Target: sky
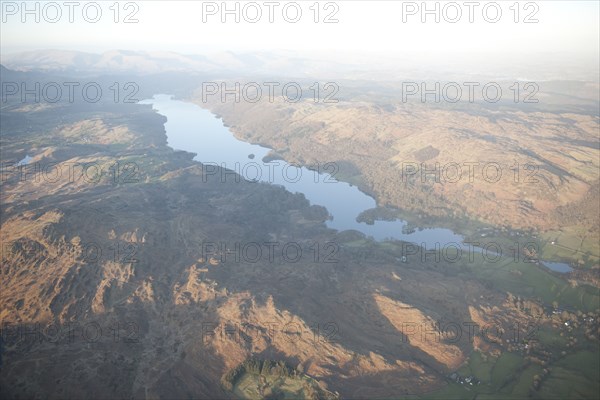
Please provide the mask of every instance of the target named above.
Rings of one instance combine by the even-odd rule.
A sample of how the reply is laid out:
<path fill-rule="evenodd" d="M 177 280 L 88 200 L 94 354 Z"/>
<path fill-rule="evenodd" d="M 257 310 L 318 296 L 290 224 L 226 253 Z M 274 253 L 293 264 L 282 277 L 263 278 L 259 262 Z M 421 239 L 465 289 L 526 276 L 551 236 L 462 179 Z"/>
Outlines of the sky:
<path fill-rule="evenodd" d="M 428 1 L 425 7 L 434 11 L 437 3 L 439 22 L 435 22 L 436 13 L 423 15 L 423 2 L 391 1 L 278 1 L 274 2 L 218 1 L 119 1 L 76 1 L 72 7 L 64 1 L 23 2 L 3 1 L 1 7 L 0 49 L 3 54 L 38 49 L 67 49 L 98 52 L 114 49 L 175 51 L 182 53 L 203 53 L 219 51 L 286 50 L 309 52 L 344 52 L 400 54 L 407 52 L 425 52 L 432 54 L 483 52 L 526 56 L 541 52 L 565 52 L 597 58 L 600 45 L 599 19 L 599 1 L 477 1 L 478 5 L 471 9 L 465 1 L 447 2 Z M 238 11 L 239 22 L 235 21 L 236 13 L 223 15 L 224 7 Z M 273 22 L 268 21 L 271 10 Z M 473 22 L 468 21 L 471 10 Z M 129 15 L 129 23 L 123 22 Z"/>

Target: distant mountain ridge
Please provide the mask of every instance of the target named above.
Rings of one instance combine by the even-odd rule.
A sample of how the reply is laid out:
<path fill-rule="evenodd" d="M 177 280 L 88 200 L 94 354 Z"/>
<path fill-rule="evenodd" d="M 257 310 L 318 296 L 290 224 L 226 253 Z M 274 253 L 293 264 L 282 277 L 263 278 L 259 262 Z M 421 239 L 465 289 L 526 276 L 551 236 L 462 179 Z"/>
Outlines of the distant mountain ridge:
<path fill-rule="evenodd" d="M 17 71 L 72 72 L 101 73 L 126 73 L 151 74 L 163 72 L 227 72 L 236 71 L 270 73 L 292 72 L 294 75 L 307 76 L 333 68 L 338 70 L 342 68 L 349 69 L 339 63 L 328 61 L 310 60 L 282 54 L 263 52 L 253 53 L 245 53 L 221 52 L 208 55 L 187 55 L 165 51 L 144 51 L 112 50 L 99 54 L 68 50 L 39 50 L 2 55 L 1 64 L 9 69 Z"/>
<path fill-rule="evenodd" d="M 567 55 L 543 54 L 519 64 L 487 56 L 462 65 L 453 58 L 432 60 L 426 53 L 407 53 L 401 56 L 368 53 L 358 54 L 333 50 L 325 52 L 307 54 L 285 50 L 242 52 L 225 51 L 203 54 L 183 54 L 171 51 L 150 51 L 110 50 L 103 53 L 93 53 L 74 50 L 45 49 L 15 53 L 1 54 L 0 63 L 10 69 L 22 71 L 66 72 L 92 74 L 101 73 L 134 73 L 140 75 L 148 75 L 165 72 L 231 73 L 249 75 L 292 76 L 300 78 L 353 79 L 375 81 L 388 80 L 393 81 L 419 79 L 434 80 L 515 80 L 526 75 L 533 81 L 571 80 L 597 82 L 597 61 L 590 63 L 573 60 Z M 560 59 L 562 68 L 548 68 Z"/>
<path fill-rule="evenodd" d="M 200 56 L 192 57 L 181 56 L 175 53 L 161 52 L 150 53 L 121 50 L 108 51 L 101 54 L 64 50 L 42 50 L 11 54 L 3 56 L 3 64 L 10 69 L 25 71 L 37 70 L 54 71 L 67 71 L 71 70 L 78 71 L 93 72 L 109 70 L 123 72 L 142 72 L 153 73 L 167 70 L 198 69 L 213 69 L 219 66 Z"/>

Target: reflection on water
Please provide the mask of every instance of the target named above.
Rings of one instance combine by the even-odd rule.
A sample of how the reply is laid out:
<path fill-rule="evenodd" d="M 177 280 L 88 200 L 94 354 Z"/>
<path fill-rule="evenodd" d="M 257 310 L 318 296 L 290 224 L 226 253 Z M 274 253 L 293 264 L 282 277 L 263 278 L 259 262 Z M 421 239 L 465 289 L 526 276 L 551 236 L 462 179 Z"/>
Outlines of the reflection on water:
<path fill-rule="evenodd" d="M 572 271 L 573 269 L 568 265 L 564 263 L 553 262 L 549 262 L 545 261 L 542 264 L 548 268 L 554 271 L 562 273 L 567 273 Z"/>
<path fill-rule="evenodd" d="M 26 155 L 23 159 L 18 162 L 17 165 L 28 165 L 31 160 L 33 158 L 28 155 Z"/>
<path fill-rule="evenodd" d="M 328 227 L 339 230 L 357 230 L 377 240 L 397 239 L 415 243 L 427 249 L 432 249 L 449 244 L 463 244 L 463 237 L 446 228 L 431 228 L 413 231 L 410 229 L 402 231 L 407 222 L 401 220 L 389 221 L 376 221 L 371 225 L 355 220 L 362 212 L 376 207 L 375 200 L 352 185 L 336 180 L 334 176 L 334 166 L 325 162 L 319 166 L 319 171 L 310 170 L 304 167 L 297 167 L 281 160 L 266 162 L 262 161 L 271 149 L 237 140 L 233 135 L 214 114 L 194 104 L 175 100 L 170 95 L 155 95 L 152 99 L 144 100 L 140 104 L 150 104 L 161 114 L 167 117 L 165 125 L 169 146 L 177 150 L 183 150 L 197 154 L 194 159 L 205 164 L 205 172 L 217 174 L 216 165 L 235 171 L 247 180 L 266 182 L 284 186 L 288 191 L 302 193 L 313 204 L 324 206 L 332 217 L 327 223 Z M 221 180 L 235 180 L 234 174 L 225 172 L 221 176 Z M 549 268 L 554 269 L 550 264 L 561 265 L 570 269 L 566 264 L 554 263 L 545 263 Z"/>

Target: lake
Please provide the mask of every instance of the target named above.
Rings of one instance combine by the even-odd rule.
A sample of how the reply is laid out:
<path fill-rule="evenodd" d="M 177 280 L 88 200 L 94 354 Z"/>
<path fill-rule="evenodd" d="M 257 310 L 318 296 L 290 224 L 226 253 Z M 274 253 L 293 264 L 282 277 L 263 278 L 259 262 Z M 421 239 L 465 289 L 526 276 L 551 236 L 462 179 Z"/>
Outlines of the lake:
<path fill-rule="evenodd" d="M 165 125 L 168 143 L 171 148 L 196 153 L 194 159 L 204 164 L 206 173 L 217 173 L 216 165 L 235 171 L 247 180 L 265 182 L 282 186 L 292 193 L 302 193 L 311 204 L 319 205 L 326 208 L 331 218 L 326 222 L 328 227 L 341 231 L 346 230 L 356 230 L 376 240 L 394 239 L 415 243 L 427 249 L 457 247 L 463 251 L 470 251 L 471 247 L 464 244 L 462 236 L 444 228 L 429 228 L 403 232 L 406 222 L 401 220 L 387 221 L 376 221 L 372 224 L 357 222 L 356 218 L 364 211 L 375 208 L 377 203 L 372 197 L 360 191 L 357 187 L 335 179 L 333 165 L 323 165 L 318 172 L 302 167 L 295 166 L 280 160 L 266 162 L 262 161 L 271 149 L 239 140 L 232 133 L 213 113 L 192 103 L 175 100 L 169 95 L 160 94 L 139 103 L 144 104 L 151 104 L 156 111 L 167 118 Z M 560 272 L 567 272 L 572 269 L 566 264 L 560 263 L 544 263 L 548 268 Z M 233 174 L 223 173 L 220 179 L 231 181 L 237 179 Z"/>

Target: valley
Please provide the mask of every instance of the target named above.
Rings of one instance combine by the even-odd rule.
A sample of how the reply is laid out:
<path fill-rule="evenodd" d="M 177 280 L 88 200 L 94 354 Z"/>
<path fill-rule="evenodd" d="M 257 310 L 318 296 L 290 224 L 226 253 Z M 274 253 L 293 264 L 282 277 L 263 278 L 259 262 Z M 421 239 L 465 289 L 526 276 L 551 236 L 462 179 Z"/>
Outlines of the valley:
<path fill-rule="evenodd" d="M 109 98 L 96 102 L 22 103 L 18 97 L 3 103 L 0 111 L 2 175 L 0 205 L 2 358 L 0 392 L 3 398 L 148 398 L 261 398 L 267 395 L 310 398 L 512 398 L 590 397 L 598 391 L 599 317 L 597 239 L 597 117 L 586 113 L 584 104 L 560 113 L 555 110 L 478 109 L 476 113 L 421 104 L 390 103 L 385 107 L 359 87 L 348 92 L 340 85 L 340 103 L 205 103 L 198 96 L 202 76 L 183 78 L 174 72 L 170 94 L 209 109 L 238 139 L 274 149 L 269 153 L 248 154 L 248 162 L 287 161 L 307 170 L 334 162 L 336 184 L 370 195 L 376 208 L 365 209 L 352 224 L 367 227 L 399 218 L 407 222 L 406 237 L 372 237 L 356 229 L 334 229 L 328 209 L 281 182 L 258 182 L 220 167 L 221 157 L 215 152 L 210 163 L 173 144 L 170 128 L 179 121 L 166 118 L 149 103 L 116 104 Z M 447 241 L 436 239 L 444 250 L 419 247 L 420 240 L 410 240 L 410 231 L 425 236 L 441 227 L 472 242 L 501 245 L 502 255 L 474 250 L 455 259 Z M 498 182 L 481 179 L 436 182 L 437 172 L 423 176 L 415 168 L 445 166 L 470 163 L 501 165 L 503 173 Z M 294 379 L 275 380 L 270 372 L 243 375 L 235 386 L 223 385 L 223 377 L 253 360 L 268 360 L 296 371 Z M 149 75 L 138 80 L 140 100 L 165 92 L 161 79 Z M 564 274 L 543 266 L 544 259 L 568 263 L 574 270 Z M 11 79 L 55 79 L 42 73 L 6 72 Z M 101 76 L 98 82 L 127 81 L 132 77 Z M 528 181 L 531 170 L 512 167 L 536 164 L 535 182 Z"/>

